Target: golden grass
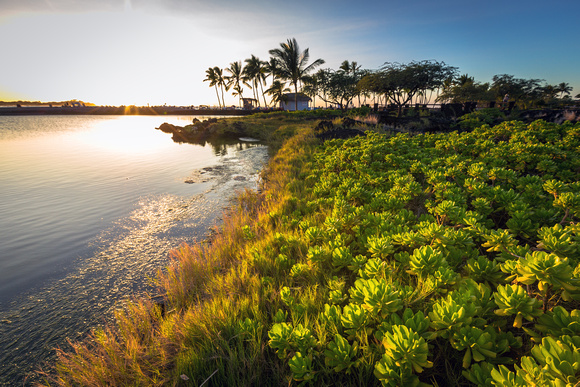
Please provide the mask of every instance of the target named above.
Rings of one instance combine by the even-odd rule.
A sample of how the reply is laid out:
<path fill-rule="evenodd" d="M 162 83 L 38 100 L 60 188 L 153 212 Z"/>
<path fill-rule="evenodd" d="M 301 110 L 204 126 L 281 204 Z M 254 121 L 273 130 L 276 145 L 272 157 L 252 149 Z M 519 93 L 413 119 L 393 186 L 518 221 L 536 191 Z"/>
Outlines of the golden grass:
<path fill-rule="evenodd" d="M 194 246 L 182 245 L 171 252 L 171 263 L 166 270 L 158 272 L 155 282 L 164 298 L 163 307 L 148 299 L 135 300 L 124 309 L 116 313 L 116 325 L 93 331 L 85 342 L 72 343 L 72 351 L 59 351 L 55 374 L 45 374 L 45 385 L 72 386 L 122 386 L 200 385 L 204 383 L 213 384 L 218 380 L 227 385 L 268 384 L 276 385 L 288 383 L 286 370 L 270 358 L 272 354 L 265 346 L 267 339 L 267 323 L 278 308 L 279 297 L 273 287 L 264 282 L 263 269 L 251 252 L 264 245 L 264 238 L 269 241 L 277 215 L 286 216 L 291 213 L 295 204 L 289 191 L 301 191 L 300 184 L 288 185 L 300 172 L 310 148 L 314 143 L 309 124 L 300 126 L 298 118 L 291 117 L 283 124 L 278 120 L 251 118 L 243 123 L 259 127 L 260 134 L 275 143 L 289 138 L 264 170 L 261 192 L 246 191 L 240 193 L 215 234 L 207 241 Z M 274 283 L 283 283 L 286 278 L 273 278 Z M 266 260 L 273 269 L 272 257 L 264 256 Z"/>
<path fill-rule="evenodd" d="M 47 376 L 47 383 L 63 386 L 110 386 L 133 385 L 164 386 L 171 380 L 169 371 L 178 352 L 180 339 L 175 336 L 175 331 L 166 327 L 173 324 L 171 319 L 163 319 L 160 307 L 149 300 L 143 299 L 129 304 L 125 310 L 116 314 L 117 324 L 115 328 L 107 327 L 93 331 L 85 342 L 72 343 L 72 352 L 58 351 L 57 376 Z"/>

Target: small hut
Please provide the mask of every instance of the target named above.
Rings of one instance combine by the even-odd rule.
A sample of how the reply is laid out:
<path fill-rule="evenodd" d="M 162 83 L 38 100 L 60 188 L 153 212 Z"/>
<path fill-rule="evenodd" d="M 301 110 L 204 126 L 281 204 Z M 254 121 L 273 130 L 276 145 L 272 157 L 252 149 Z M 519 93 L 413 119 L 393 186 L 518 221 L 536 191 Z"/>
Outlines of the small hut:
<path fill-rule="evenodd" d="M 257 103 L 257 100 L 253 98 L 242 98 L 243 108 L 245 110 L 253 110 L 255 107 L 255 103 Z"/>
<path fill-rule="evenodd" d="M 295 99 L 296 93 L 288 93 L 283 95 L 285 96 L 280 103 L 280 107 L 284 110 L 292 111 L 296 110 L 309 110 L 309 104 L 312 100 L 311 98 L 302 93 L 298 93 L 297 100 L 297 107 L 295 103 Z"/>

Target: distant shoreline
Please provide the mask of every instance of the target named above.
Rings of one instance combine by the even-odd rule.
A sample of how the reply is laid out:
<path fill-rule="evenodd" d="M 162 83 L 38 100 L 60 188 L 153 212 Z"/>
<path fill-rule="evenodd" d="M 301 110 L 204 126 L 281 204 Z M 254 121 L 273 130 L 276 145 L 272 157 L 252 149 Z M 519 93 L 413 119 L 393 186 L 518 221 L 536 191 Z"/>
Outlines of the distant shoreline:
<path fill-rule="evenodd" d="M 182 107 L 169 107 L 163 106 L 147 107 L 125 106 L 116 107 L 100 106 L 63 107 L 33 106 L 23 106 L 21 107 L 0 107 L 0 116 L 47 115 L 247 115 L 268 110 L 212 109 L 205 109 Z"/>

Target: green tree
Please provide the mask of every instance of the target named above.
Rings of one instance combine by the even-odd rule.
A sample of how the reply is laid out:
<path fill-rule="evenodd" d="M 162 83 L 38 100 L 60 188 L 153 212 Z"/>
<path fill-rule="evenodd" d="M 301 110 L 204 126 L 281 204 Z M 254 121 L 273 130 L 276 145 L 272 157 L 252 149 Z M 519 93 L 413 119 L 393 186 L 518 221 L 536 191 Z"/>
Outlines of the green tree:
<path fill-rule="evenodd" d="M 530 106 L 537 100 L 544 96 L 542 84 L 540 83 L 544 81 L 540 79 L 526 79 L 516 78 L 512 75 L 505 74 L 493 75 L 492 82 L 490 89 L 493 93 L 496 101 L 501 101 L 506 94 L 509 94 L 510 100 L 523 103 L 525 107 Z"/>
<path fill-rule="evenodd" d="M 456 103 L 461 103 L 473 101 L 488 101 L 496 99 L 489 91 L 489 83 L 480 83 L 475 81 L 474 77 L 470 77 L 468 74 L 464 74 L 455 80 L 445 84 L 442 91 L 436 99 L 438 101 L 442 101 Z"/>
<path fill-rule="evenodd" d="M 227 88 L 232 88 L 234 95 L 239 97 L 240 105 L 243 98 L 243 90 L 242 86 L 247 84 L 243 72 L 243 67 L 241 61 L 231 62 L 229 67 L 225 69 L 231 74 L 225 77 L 226 84 Z"/>
<path fill-rule="evenodd" d="M 216 66 L 214 68 L 217 84 L 220 88 L 221 92 L 222 102 L 223 107 L 225 108 L 225 106 L 224 89 L 227 91 L 230 89 L 226 83 L 226 79 L 221 68 L 220 68 Z"/>
<path fill-rule="evenodd" d="M 361 76 L 360 68 L 362 67 L 355 61 L 349 62 L 348 60 L 344 60 L 339 68 L 339 69 L 343 71 L 348 74 L 350 74 L 357 78 L 357 83 Z M 359 93 L 361 92 L 357 93 L 358 100 L 358 104 L 360 107 L 361 103 L 360 99 L 361 93 Z"/>
<path fill-rule="evenodd" d="M 288 39 L 286 43 L 280 43 L 280 48 L 270 50 L 269 53 L 278 63 L 279 71 L 279 76 L 283 79 L 288 80 L 294 86 L 295 94 L 295 108 L 297 111 L 298 88 L 298 84 L 303 78 L 306 75 L 317 67 L 325 63 L 323 59 L 318 59 L 310 64 L 308 64 L 310 58 L 308 47 L 304 51 L 300 51 L 298 44 L 295 38 Z"/>
<path fill-rule="evenodd" d="M 424 60 L 415 64 L 417 73 L 419 76 L 422 86 L 417 93 L 420 98 L 419 103 L 425 104 L 430 101 L 435 90 L 440 90 L 443 86 L 445 81 L 450 78 L 455 78 L 457 71 L 457 67 L 449 66 L 442 62 Z"/>
<path fill-rule="evenodd" d="M 319 95 L 325 102 L 335 104 L 342 110 L 346 110 L 354 98 L 360 94 L 359 88 L 357 86 L 359 79 L 357 75 L 345 71 L 341 69 L 337 71 L 327 69 L 316 74 L 321 76 L 317 78 L 317 82 Z"/>
<path fill-rule="evenodd" d="M 283 83 L 277 80 L 275 80 L 271 86 L 264 92 L 271 96 L 271 100 L 273 105 L 280 102 L 288 102 L 285 94 L 291 90 L 285 87 Z"/>
<path fill-rule="evenodd" d="M 316 97 L 320 90 L 319 80 L 315 73 L 315 75 L 310 75 L 303 77 L 303 85 L 302 92 L 306 95 L 313 98 L 313 106 L 316 107 Z"/>
<path fill-rule="evenodd" d="M 251 57 L 245 60 L 244 75 L 246 80 L 252 84 L 252 88 L 254 91 L 254 98 L 258 101 L 258 105 L 260 104 L 259 99 L 258 92 L 258 88 L 261 88 L 265 106 L 267 106 L 263 89 L 263 85 L 266 81 L 266 63 L 262 61 L 256 56 L 252 55 Z"/>
<path fill-rule="evenodd" d="M 218 99 L 218 104 L 221 109 L 222 105 L 222 102 L 221 102 L 218 90 L 219 83 L 219 79 L 215 69 L 218 68 L 217 66 L 215 67 L 211 67 L 206 70 L 206 78 L 202 81 L 206 82 L 205 81 L 211 82 L 209 84 L 210 87 L 215 87 L 216 95 Z"/>
<path fill-rule="evenodd" d="M 399 117 L 402 113 L 403 107 L 412 101 L 415 96 L 426 96 L 428 91 L 433 91 L 442 87 L 447 79 L 454 77 L 457 68 L 449 66 L 442 62 L 430 61 L 413 62 L 405 64 L 386 62 L 379 71 L 366 75 L 361 81 L 360 87 L 373 92 L 385 95 L 386 99 L 397 105 Z"/>
<path fill-rule="evenodd" d="M 266 62 L 265 67 L 266 75 L 272 76 L 272 85 L 275 81 L 278 75 L 280 70 L 279 69 L 278 61 L 275 57 L 270 57 L 270 61 Z"/>
<path fill-rule="evenodd" d="M 560 98 L 563 98 L 565 93 L 567 96 L 568 94 L 569 96 L 573 89 L 569 84 L 569 83 L 562 82 L 557 86 L 558 90 L 560 93 Z"/>

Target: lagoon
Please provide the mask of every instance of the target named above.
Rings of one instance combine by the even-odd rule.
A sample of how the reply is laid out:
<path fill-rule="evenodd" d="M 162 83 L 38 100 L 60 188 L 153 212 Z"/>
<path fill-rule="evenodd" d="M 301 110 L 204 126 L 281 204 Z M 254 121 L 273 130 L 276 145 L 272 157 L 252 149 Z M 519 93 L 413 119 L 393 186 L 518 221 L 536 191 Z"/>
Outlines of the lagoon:
<path fill-rule="evenodd" d="M 0 124 L 0 385 L 20 385 L 32 382 L 35 378 L 27 375 L 41 364 L 54 358 L 56 347 L 66 348 L 66 339 L 79 340 L 90 330 L 112 319 L 113 311 L 134 295 L 156 292 L 149 279 L 169 263 L 168 252 L 181 244 L 200 241 L 217 221 L 235 190 L 257 187 L 258 173 L 267 158 L 266 148 L 259 143 L 239 141 L 209 144 L 180 144 L 173 142 L 170 135 L 154 129 L 164 122 L 182 126 L 192 121 L 192 116 L 1 116 Z"/>

